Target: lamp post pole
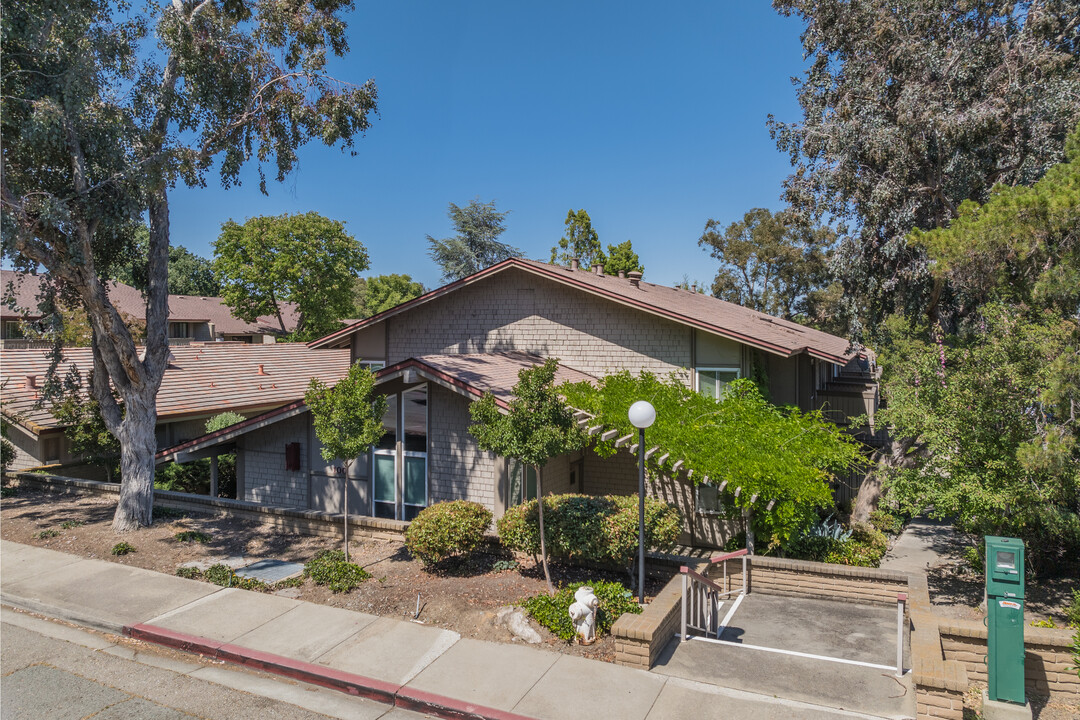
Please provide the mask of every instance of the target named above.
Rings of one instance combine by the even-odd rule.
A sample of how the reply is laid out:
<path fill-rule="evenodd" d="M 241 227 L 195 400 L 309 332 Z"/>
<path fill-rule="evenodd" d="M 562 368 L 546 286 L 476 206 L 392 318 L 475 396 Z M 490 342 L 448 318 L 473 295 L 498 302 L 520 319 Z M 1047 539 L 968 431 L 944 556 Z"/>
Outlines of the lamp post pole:
<path fill-rule="evenodd" d="M 639 603 L 644 605 L 645 601 L 644 579 L 645 575 L 645 542 L 644 519 L 645 489 L 644 482 L 645 450 L 644 446 L 645 428 L 639 428 L 639 445 L 638 449 L 639 471 L 639 556 L 638 570 Z"/>
<path fill-rule="evenodd" d="M 645 537 L 644 522 L 645 490 L 644 480 L 645 474 L 645 429 L 653 424 L 656 416 L 655 409 L 648 401 L 641 400 L 632 404 L 628 412 L 628 417 L 631 424 L 639 429 L 638 455 L 639 475 L 639 543 L 638 574 L 639 603 L 644 605 L 645 599 Z"/>

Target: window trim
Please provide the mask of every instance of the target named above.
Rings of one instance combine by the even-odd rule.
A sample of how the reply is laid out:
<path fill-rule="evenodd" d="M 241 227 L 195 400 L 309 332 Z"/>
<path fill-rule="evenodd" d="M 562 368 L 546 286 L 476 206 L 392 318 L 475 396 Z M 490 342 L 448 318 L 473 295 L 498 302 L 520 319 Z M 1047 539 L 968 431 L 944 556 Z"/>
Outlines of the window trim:
<path fill-rule="evenodd" d="M 736 366 L 697 366 L 694 371 L 694 392 L 701 393 L 700 376 L 702 372 L 731 372 L 735 373 L 737 379 L 741 379 L 741 368 Z M 718 399 L 717 396 L 712 399 Z"/>

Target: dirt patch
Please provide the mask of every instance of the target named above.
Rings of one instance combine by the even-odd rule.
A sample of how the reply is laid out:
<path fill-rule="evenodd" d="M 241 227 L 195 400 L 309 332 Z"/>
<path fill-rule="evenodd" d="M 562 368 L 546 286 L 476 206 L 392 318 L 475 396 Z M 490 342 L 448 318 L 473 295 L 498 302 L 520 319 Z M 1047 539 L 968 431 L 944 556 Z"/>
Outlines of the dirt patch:
<path fill-rule="evenodd" d="M 0 503 L 0 535 L 6 540 L 170 574 L 183 564 L 223 562 L 248 564 L 265 558 L 304 563 L 322 549 L 341 549 L 341 540 L 289 533 L 261 523 L 219 515 L 188 513 L 180 517 L 157 519 L 151 528 L 119 535 L 110 530 L 116 499 L 92 495 L 59 494 L 23 487 Z M 477 552 L 465 562 L 447 564 L 436 572 L 425 571 L 400 542 L 364 539 L 350 543 L 351 559 L 373 575 L 352 592 L 336 594 L 306 579 L 299 587 L 281 591 L 301 600 L 388 617 L 413 619 L 419 594 L 420 622 L 456 631 L 465 637 L 491 641 L 520 642 L 493 622 L 497 609 L 545 591 L 542 569 L 528 556 Z M 608 635 L 592 646 L 569 645 L 537 626 L 547 649 L 607 661 L 614 660 L 614 640 Z M 601 580 L 628 581 L 625 574 L 552 563 L 551 568 L 555 584 Z M 669 581 L 671 573 L 650 577 L 645 587 L 648 601 Z M 176 540 L 176 534 L 192 530 L 209 536 L 206 542 Z M 120 556 L 111 555 L 112 548 L 121 541 L 131 544 L 136 551 Z"/>

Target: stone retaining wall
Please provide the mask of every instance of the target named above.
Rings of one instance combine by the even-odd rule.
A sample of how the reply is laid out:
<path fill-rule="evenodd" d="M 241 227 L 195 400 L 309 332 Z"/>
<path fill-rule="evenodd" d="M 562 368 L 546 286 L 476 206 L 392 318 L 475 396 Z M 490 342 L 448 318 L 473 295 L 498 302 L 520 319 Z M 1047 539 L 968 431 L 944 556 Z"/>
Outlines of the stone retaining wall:
<path fill-rule="evenodd" d="M 271 525 L 288 532 L 328 537 L 341 537 L 343 524 L 341 514 L 291 508 L 272 507 L 253 502 L 167 491 L 154 490 L 154 506 L 192 512 L 217 513 Z M 85 493 L 105 495 L 119 495 L 119 484 L 33 473 L 9 473 L 7 477 L 14 477 L 20 486 L 38 487 L 61 493 Z M 402 540 L 408 522 L 355 515 L 349 515 L 350 536 Z"/>

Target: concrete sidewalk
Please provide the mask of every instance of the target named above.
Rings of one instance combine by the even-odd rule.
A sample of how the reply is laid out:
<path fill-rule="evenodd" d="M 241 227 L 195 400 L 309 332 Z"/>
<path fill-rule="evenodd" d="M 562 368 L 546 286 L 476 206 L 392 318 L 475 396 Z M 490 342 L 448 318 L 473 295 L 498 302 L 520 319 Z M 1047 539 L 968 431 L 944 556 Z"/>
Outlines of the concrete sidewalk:
<path fill-rule="evenodd" d="M 523 646 L 466 639 L 451 631 L 254 592 L 220 588 L 210 584 L 4 541 L 0 545 L 0 598 L 4 604 L 232 662 L 441 717 L 558 720 L 584 717 L 659 720 L 688 717 L 813 719 L 881 717 L 712 685 Z"/>

